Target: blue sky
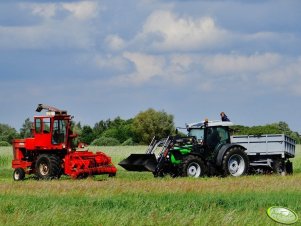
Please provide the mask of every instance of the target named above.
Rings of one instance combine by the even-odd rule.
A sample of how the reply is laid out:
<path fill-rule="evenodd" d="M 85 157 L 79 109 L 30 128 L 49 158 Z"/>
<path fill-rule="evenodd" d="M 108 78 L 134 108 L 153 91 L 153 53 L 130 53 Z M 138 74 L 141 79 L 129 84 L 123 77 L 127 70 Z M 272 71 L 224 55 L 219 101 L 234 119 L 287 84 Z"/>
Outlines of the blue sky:
<path fill-rule="evenodd" d="M 26 118 L 34 115 L 37 104 L 42 103 L 65 109 L 75 116 L 75 120 L 92 126 L 98 121 L 119 116 L 125 119 L 133 117 L 138 113 L 151 107 L 157 110 L 163 110 L 174 115 L 176 125 L 183 126 L 185 122 L 200 121 L 207 117 L 211 119 L 219 119 L 219 113 L 224 110 L 234 123 L 249 126 L 286 121 L 293 130 L 301 132 L 301 25 L 301 0 L 264 0 L 260 1 L 218 0 L 213 1 L 191 0 L 126 0 L 81 1 L 0 1 L 0 121 L 19 129 Z"/>

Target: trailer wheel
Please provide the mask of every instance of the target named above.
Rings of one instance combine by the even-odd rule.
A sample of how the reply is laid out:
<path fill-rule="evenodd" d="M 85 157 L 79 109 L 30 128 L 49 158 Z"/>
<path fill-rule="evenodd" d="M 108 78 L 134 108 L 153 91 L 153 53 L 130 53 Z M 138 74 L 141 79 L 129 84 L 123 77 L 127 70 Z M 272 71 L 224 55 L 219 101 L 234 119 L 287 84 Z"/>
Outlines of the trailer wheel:
<path fill-rule="evenodd" d="M 36 174 L 39 179 L 48 179 L 59 178 L 61 175 L 61 170 L 60 161 L 59 157 L 58 157 L 54 155 L 49 155 L 43 154 L 38 157 L 38 158 L 35 165 Z"/>
<path fill-rule="evenodd" d="M 15 181 L 19 181 L 24 179 L 25 177 L 25 172 L 23 168 L 16 168 L 13 173 L 13 178 Z"/>
<path fill-rule="evenodd" d="M 293 163 L 288 160 L 285 165 L 286 166 L 286 170 L 287 174 L 293 174 Z"/>
<path fill-rule="evenodd" d="M 190 155 L 183 159 L 181 170 L 182 168 L 182 176 L 185 177 L 196 177 L 194 178 L 205 176 L 207 171 L 206 168 L 206 167 L 202 159 L 196 156 Z"/>
<path fill-rule="evenodd" d="M 273 163 L 273 171 L 276 175 L 277 174 L 285 176 L 287 172 L 286 168 L 286 164 L 281 160 L 274 160 Z"/>
<path fill-rule="evenodd" d="M 232 176 L 240 176 L 245 174 L 248 172 L 249 164 L 249 160 L 247 155 L 241 147 L 236 147 L 238 146 L 230 148 L 225 154 L 224 153 L 222 164 L 222 168 L 225 176 L 231 175 Z"/>

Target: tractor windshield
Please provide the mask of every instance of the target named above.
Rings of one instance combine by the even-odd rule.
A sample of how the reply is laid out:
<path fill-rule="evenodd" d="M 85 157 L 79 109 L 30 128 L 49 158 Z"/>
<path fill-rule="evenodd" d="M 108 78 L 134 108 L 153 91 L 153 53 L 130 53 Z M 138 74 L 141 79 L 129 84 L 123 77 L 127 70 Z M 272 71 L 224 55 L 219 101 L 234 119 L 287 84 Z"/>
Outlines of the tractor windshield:
<path fill-rule="evenodd" d="M 201 128 L 197 128 L 195 129 L 190 129 L 188 132 L 188 136 L 194 136 L 196 137 L 198 141 L 203 141 L 204 139 L 204 130 L 203 128 L 199 129 Z"/>
<path fill-rule="evenodd" d="M 66 124 L 64 120 L 55 119 L 53 125 L 52 143 L 55 144 L 57 144 L 64 143 L 66 139 Z"/>

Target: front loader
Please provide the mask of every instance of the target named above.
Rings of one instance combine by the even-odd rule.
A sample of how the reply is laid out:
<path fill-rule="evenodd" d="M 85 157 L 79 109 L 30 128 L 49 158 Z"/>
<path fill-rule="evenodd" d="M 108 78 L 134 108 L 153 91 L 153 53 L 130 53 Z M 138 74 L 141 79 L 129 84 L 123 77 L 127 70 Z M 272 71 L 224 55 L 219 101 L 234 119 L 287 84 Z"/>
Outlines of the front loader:
<path fill-rule="evenodd" d="M 238 144 L 230 142 L 229 126 L 234 124 L 230 122 L 214 121 L 205 121 L 201 123 L 187 125 L 188 137 L 171 136 L 165 139 L 157 141 L 154 137 L 145 154 L 132 154 L 118 164 L 129 171 L 149 171 L 153 173 L 155 177 L 168 174 L 174 177 L 181 176 L 198 177 L 207 175 L 238 176 L 244 175 L 248 172 L 249 164 L 249 160 L 244 147 Z M 159 148 L 159 154 L 155 153 Z"/>
<path fill-rule="evenodd" d="M 71 122 L 72 116 L 68 115 L 67 112 L 47 105 L 39 104 L 36 111 L 40 112 L 47 109 L 46 116 L 34 116 L 34 126 L 32 130 L 33 137 L 24 139 L 17 139 L 13 141 L 13 151 L 14 157 L 12 161 L 12 168 L 14 168 L 13 179 L 17 181 L 25 179 L 25 174 L 35 174 L 37 178 L 42 179 L 60 178 L 63 174 L 71 176 L 73 178 L 84 178 L 90 175 L 108 174 L 110 176 L 114 176 L 117 171 L 116 167 L 112 163 L 111 158 L 102 152 L 98 152 L 94 153 L 87 150 L 77 150 L 73 144 L 73 141 L 76 136 L 71 129 Z"/>

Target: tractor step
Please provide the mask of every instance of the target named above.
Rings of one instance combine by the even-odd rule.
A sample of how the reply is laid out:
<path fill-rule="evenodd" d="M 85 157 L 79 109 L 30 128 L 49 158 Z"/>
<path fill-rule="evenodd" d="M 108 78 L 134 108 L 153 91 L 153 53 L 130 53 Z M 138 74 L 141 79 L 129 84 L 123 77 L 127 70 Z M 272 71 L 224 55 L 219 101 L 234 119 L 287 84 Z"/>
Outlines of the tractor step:
<path fill-rule="evenodd" d="M 129 171 L 148 171 L 155 172 L 156 168 L 158 164 L 155 154 L 132 154 L 127 158 L 118 163 L 120 166 Z"/>

